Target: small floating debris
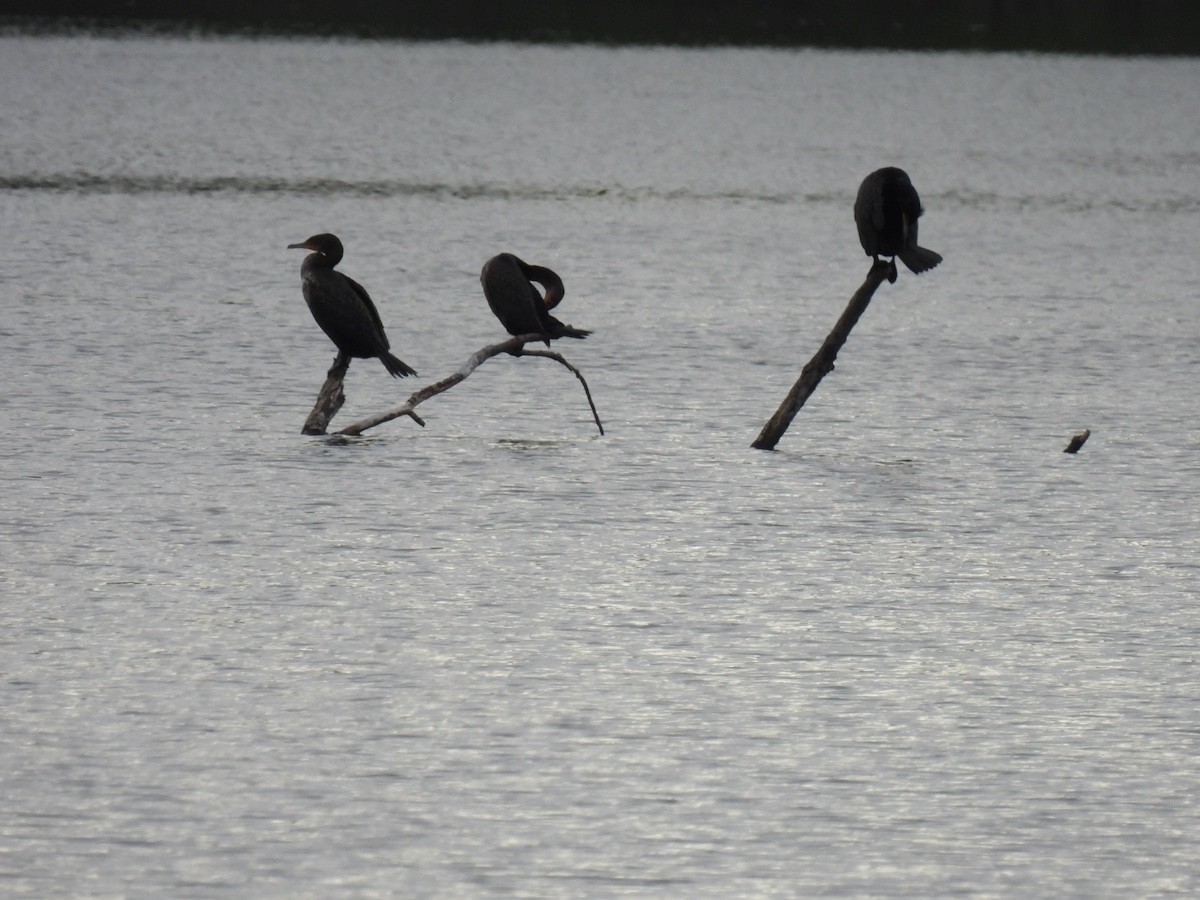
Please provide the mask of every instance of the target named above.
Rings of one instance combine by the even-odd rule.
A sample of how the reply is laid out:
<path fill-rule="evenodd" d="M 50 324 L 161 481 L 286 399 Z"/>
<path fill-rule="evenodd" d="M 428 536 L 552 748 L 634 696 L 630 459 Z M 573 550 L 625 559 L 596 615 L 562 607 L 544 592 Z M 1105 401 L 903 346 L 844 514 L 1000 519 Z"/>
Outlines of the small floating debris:
<path fill-rule="evenodd" d="M 1077 453 L 1090 436 L 1090 429 L 1085 430 L 1073 436 L 1063 452 L 1073 454 Z"/>

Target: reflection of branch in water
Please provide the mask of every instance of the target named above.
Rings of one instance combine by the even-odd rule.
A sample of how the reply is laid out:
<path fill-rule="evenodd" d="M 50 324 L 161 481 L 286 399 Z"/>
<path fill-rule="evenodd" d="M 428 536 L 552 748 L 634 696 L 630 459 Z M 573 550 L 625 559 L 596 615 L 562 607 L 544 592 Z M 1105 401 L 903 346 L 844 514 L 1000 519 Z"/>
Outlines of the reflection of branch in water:
<path fill-rule="evenodd" d="M 527 334 L 513 337 L 501 343 L 485 347 L 470 356 L 458 370 L 449 376 L 412 394 L 402 406 L 356 422 L 337 432 L 340 435 L 358 435 L 369 429 L 401 416 L 407 416 L 424 427 L 424 421 L 413 411 L 417 405 L 461 382 L 486 360 L 503 353 L 521 356 L 541 356 L 555 360 L 567 368 L 580 380 L 599 431 L 604 434 L 587 382 L 579 371 L 556 352 L 545 350 L 523 350 L 525 343 L 543 341 L 546 336 L 539 334 Z M 345 401 L 341 388 L 349 360 L 339 368 L 340 356 L 319 395 L 317 403 L 305 424 L 303 434 L 325 434 L 330 421 Z"/>

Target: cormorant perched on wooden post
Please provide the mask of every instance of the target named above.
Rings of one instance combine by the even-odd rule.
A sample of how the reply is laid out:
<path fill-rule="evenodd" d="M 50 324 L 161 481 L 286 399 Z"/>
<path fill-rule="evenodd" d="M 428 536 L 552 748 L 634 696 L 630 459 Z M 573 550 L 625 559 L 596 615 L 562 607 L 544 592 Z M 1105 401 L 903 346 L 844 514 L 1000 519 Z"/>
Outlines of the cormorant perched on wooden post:
<path fill-rule="evenodd" d="M 481 274 L 481 281 L 485 296 L 491 309 L 509 333 L 515 336 L 535 333 L 544 335 L 548 347 L 551 339 L 565 337 L 584 339 L 592 332 L 564 324 L 549 313 L 564 298 L 565 290 L 561 278 L 550 269 L 526 263 L 511 253 L 502 253 L 485 262 Z M 531 282 L 536 282 L 544 287 L 546 291 L 544 298 Z"/>
<path fill-rule="evenodd" d="M 389 344 L 380 315 L 366 290 L 351 278 L 333 269 L 343 258 L 343 245 L 335 235 L 326 233 L 313 236 L 302 243 L 288 245 L 289 249 L 297 248 L 312 251 L 303 262 L 301 270 L 303 295 L 316 322 L 337 347 L 340 356 L 360 358 L 378 357 L 394 378 L 417 374 L 415 370 L 389 352 Z"/>
<path fill-rule="evenodd" d="M 898 256 L 911 271 L 918 274 L 933 268 L 942 261 L 942 256 L 932 251 L 918 246 L 918 219 L 923 212 L 918 195 L 908 175 L 900 168 L 886 167 L 873 172 L 864 179 L 859 189 L 854 207 L 855 220 L 861 243 L 866 253 L 877 261 L 881 257 L 892 257 L 892 269 L 888 280 L 894 283 L 896 279 L 894 258 Z"/>

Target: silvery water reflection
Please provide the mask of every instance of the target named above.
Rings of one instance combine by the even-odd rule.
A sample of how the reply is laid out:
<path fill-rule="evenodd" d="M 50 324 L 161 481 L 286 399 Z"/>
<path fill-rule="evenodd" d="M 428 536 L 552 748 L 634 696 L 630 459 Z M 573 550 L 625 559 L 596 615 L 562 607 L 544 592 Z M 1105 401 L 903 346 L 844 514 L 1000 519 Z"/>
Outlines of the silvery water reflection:
<path fill-rule="evenodd" d="M 1153 894 L 1195 889 L 1196 677 L 1197 311 L 1192 280 L 1200 168 L 1196 61 L 992 56 L 5 37 L 0 65 L 6 86 L 1 344 L 10 435 L 3 454 L 4 832 L 0 871 L 11 893 L 337 895 Z M 502 335 L 479 292 L 478 266 L 500 249 L 536 257 L 564 275 L 573 323 L 597 333 L 566 352 L 587 375 L 609 434 L 598 439 L 575 380 L 549 361 L 497 359 L 423 409 L 428 428 L 401 421 L 348 444 L 300 438 L 299 427 L 334 353 L 305 310 L 289 243 L 328 229 L 347 242 L 346 269 L 371 288 L 397 353 L 432 379 Z M 927 208 L 921 235 L 947 262 L 880 291 L 838 362 L 774 455 L 747 447 L 867 270 L 849 211 L 861 176 L 888 162 L 911 171 Z M 407 396 L 374 365 L 353 365 L 342 422 Z M 1085 425 L 1094 436 L 1078 458 L 1059 451 Z"/>

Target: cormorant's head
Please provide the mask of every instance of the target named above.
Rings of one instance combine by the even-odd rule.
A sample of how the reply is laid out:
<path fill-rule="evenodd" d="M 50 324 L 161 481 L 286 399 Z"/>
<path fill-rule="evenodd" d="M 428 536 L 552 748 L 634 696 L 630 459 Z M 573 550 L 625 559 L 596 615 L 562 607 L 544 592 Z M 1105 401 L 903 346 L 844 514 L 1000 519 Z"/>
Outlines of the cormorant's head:
<path fill-rule="evenodd" d="M 343 254 L 343 248 L 341 242 L 334 234 L 324 233 L 309 237 L 305 242 L 288 245 L 288 249 L 305 249 L 339 261 Z"/>

